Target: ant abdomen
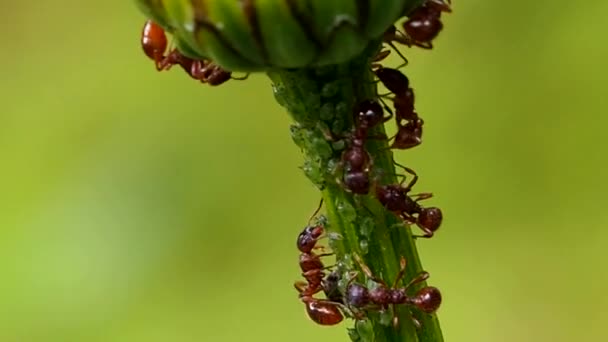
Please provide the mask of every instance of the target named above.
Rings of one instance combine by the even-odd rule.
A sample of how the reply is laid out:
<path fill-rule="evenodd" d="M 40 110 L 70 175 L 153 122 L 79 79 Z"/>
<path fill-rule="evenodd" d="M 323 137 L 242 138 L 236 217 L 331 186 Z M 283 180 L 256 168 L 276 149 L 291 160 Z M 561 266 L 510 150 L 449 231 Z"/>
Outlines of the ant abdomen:
<path fill-rule="evenodd" d="M 323 302 L 315 299 L 305 302 L 308 315 L 315 323 L 322 325 L 335 325 L 339 323 L 343 320 L 343 315 L 340 310 L 335 304 Z"/>
<path fill-rule="evenodd" d="M 421 289 L 417 292 L 415 296 L 410 298 L 409 302 L 414 305 L 420 310 L 430 314 L 436 312 L 440 306 L 442 301 L 442 297 L 440 291 L 436 287 L 428 286 Z"/>
<path fill-rule="evenodd" d="M 416 224 L 421 228 L 426 231 L 434 232 L 439 229 L 442 222 L 442 212 L 440 208 L 434 207 L 429 207 L 423 209 L 419 212 Z"/>

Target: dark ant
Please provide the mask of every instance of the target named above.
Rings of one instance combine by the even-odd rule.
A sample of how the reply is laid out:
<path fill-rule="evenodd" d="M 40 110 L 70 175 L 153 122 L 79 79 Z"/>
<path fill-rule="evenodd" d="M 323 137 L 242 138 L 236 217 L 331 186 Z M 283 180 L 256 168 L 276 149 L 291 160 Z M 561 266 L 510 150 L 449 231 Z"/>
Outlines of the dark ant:
<path fill-rule="evenodd" d="M 416 9 L 408 15 L 408 20 L 404 22 L 402 26 L 408 37 L 395 37 L 398 42 L 403 43 L 409 46 L 414 45 L 426 49 L 433 49 L 432 42 L 438 35 L 443 28 L 443 25 L 440 19 L 441 12 L 451 12 L 450 5 L 442 0 L 427 0 L 424 4 Z"/>
<path fill-rule="evenodd" d="M 358 283 L 352 283 L 356 276 L 355 273 L 347 286 L 346 295 L 346 305 L 358 309 L 367 309 L 371 306 L 379 306 L 382 311 L 386 310 L 390 304 L 393 309 L 393 323 L 396 328 L 398 325 L 398 318 L 394 305 L 403 304 L 414 306 L 423 312 L 431 314 L 437 311 L 440 306 L 442 299 L 440 291 L 436 288 L 431 286 L 426 286 L 421 289 L 413 296 L 407 294 L 408 290 L 415 284 L 425 281 L 429 278 L 429 272 L 422 272 L 408 283 L 404 288 L 397 288 L 397 284 L 405 274 L 406 262 L 404 258 L 401 258 L 399 271 L 391 288 L 382 280 L 374 276 L 371 271 L 363 262 L 357 254 L 354 254 L 355 260 L 359 263 L 360 267 L 367 277 L 378 284 L 377 288 L 370 289 Z M 420 328 L 420 323 L 416 318 L 412 317 L 416 326 Z"/>
<path fill-rule="evenodd" d="M 403 178 L 399 184 L 380 185 L 376 186 L 376 196 L 379 201 L 387 210 L 391 211 L 409 223 L 415 223 L 425 234 L 416 237 L 422 237 L 429 238 L 433 236 L 434 232 L 438 230 L 442 222 L 442 213 L 441 209 L 434 207 L 424 208 L 417 202 L 432 197 L 432 193 L 422 193 L 410 196 L 408 194 L 418 180 L 417 174 L 411 169 L 397 163 L 394 163 L 414 177 L 407 186 L 402 186 L 406 176 L 401 175 Z"/>
<path fill-rule="evenodd" d="M 432 40 L 435 39 L 442 29 L 443 25 L 440 19 L 441 12 L 451 12 L 451 1 L 437 0 L 428 0 L 407 15 L 408 19 L 402 25 L 405 34 L 398 30 L 394 25 L 388 28 L 383 35 L 383 42 L 394 48 L 396 51 L 400 51 L 393 46 L 393 41 L 410 47 L 414 45 L 427 49 L 432 49 Z M 407 60 L 402 56 L 402 57 L 407 64 Z"/>
<path fill-rule="evenodd" d="M 324 283 L 325 274 L 323 271 L 325 268 L 320 258 L 324 256 L 332 255 L 331 253 L 317 254 L 313 253 L 313 250 L 321 247 L 316 246 L 317 241 L 321 238 L 324 232 L 324 228 L 320 225 L 313 226 L 309 224 L 299 235 L 297 241 L 297 247 L 301 252 L 299 261 L 302 273 L 307 282 L 299 281 L 293 284 L 298 291 L 300 299 L 306 306 L 307 313 L 311 320 L 321 325 L 334 325 L 340 323 L 344 317 L 340 309 L 341 303 L 332 301 L 328 294 L 328 300 L 320 300 L 312 296 L 324 289 L 328 291 L 336 289 L 330 283 Z"/>
<path fill-rule="evenodd" d="M 383 67 L 377 63 L 374 67 L 374 73 L 387 89 L 396 95 L 392 99 L 394 103 L 395 111 L 395 117 L 398 129 L 397 133 L 390 139 L 395 139 L 389 148 L 402 149 L 408 149 L 416 146 L 422 144 L 422 127 L 424 122 L 414 110 L 414 106 L 415 98 L 413 89 L 409 85 L 409 80 L 406 75 L 396 69 Z"/>
<path fill-rule="evenodd" d="M 155 62 L 157 71 L 168 70 L 174 65 L 178 65 L 183 68 L 186 73 L 194 79 L 210 85 L 215 86 L 222 84 L 232 78 L 231 72 L 225 70 L 218 65 L 209 60 L 196 60 L 183 55 L 176 49 L 171 50 L 166 56 L 165 53 L 168 44 L 165 32 L 159 25 L 148 19 L 145 24 L 142 33 L 141 41 L 142 47 L 146 55 Z M 239 79 L 245 79 L 246 77 Z"/>
<path fill-rule="evenodd" d="M 344 168 L 343 183 L 348 190 L 354 193 L 363 195 L 369 192 L 370 185 L 369 174 L 372 163 L 371 157 L 365 148 L 365 143 L 368 138 L 377 138 L 368 135 L 369 130 L 381 123 L 385 122 L 391 118 L 391 116 L 385 117 L 382 107 L 378 102 L 371 100 L 365 100 L 357 105 L 354 110 L 354 118 L 355 128 L 350 140 L 350 146 L 342 153 L 341 164 Z"/>

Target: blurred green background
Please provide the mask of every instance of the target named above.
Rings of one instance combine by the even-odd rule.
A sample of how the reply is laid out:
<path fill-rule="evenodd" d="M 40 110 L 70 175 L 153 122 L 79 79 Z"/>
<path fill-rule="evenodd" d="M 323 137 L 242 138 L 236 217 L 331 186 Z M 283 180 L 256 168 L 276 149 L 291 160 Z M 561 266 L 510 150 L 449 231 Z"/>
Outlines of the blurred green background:
<path fill-rule="evenodd" d="M 261 75 L 215 88 L 196 83 L 179 70 L 158 74 L 140 50 L 139 37 L 144 18 L 131 1 L 117 2 L 48 1 L 22 2 L 1 0 L 0 5 L 1 76 L 0 147 L 0 341 L 349 341 L 344 329 L 353 322 L 330 328 L 317 326 L 308 319 L 292 285 L 299 277 L 295 238 L 318 202 L 319 196 L 298 169 L 302 156 L 289 137 L 289 117 L 273 101 L 269 81 Z M 605 23 L 608 1 L 454 1 L 454 15 L 444 17 L 445 29 L 432 52 L 404 49 L 411 63 L 405 69 L 416 89 L 418 110 L 426 122 L 424 145 L 397 155 L 422 176 L 418 189 L 436 193 L 433 203 L 443 207 L 446 218 L 439 234 L 432 240 L 418 243 L 424 263 L 446 298 L 439 314 L 447 341 L 605 341 L 608 316 L 607 225 L 607 115 L 608 48 Z"/>

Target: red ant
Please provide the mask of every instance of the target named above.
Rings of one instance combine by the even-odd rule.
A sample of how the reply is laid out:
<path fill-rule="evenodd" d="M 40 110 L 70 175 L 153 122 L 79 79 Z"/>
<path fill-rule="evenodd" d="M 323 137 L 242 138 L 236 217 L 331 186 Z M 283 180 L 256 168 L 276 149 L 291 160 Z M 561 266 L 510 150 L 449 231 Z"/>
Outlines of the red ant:
<path fill-rule="evenodd" d="M 357 254 L 353 254 L 355 259 L 366 276 L 376 282 L 379 286 L 371 290 L 360 284 L 351 282 L 356 276 L 356 272 L 350 281 L 346 291 L 346 302 L 347 306 L 359 309 L 367 309 L 373 305 L 379 306 L 381 310 L 386 310 L 390 304 L 393 308 L 393 323 L 395 327 L 398 326 L 398 318 L 394 305 L 403 304 L 414 306 L 420 310 L 429 314 L 436 312 L 440 306 L 442 299 L 440 291 L 436 287 L 426 286 L 421 289 L 413 296 L 407 294 L 408 290 L 415 284 L 425 281 L 429 278 L 429 272 L 422 272 L 408 283 L 404 288 L 397 288 L 397 284 L 405 274 L 406 262 L 404 258 L 401 258 L 400 269 L 392 286 L 388 287 L 384 281 L 374 276 L 371 271 L 363 262 Z M 416 318 L 412 317 L 416 326 L 420 328 L 420 323 Z"/>
<path fill-rule="evenodd" d="M 405 34 L 397 30 L 395 26 L 392 26 L 384 32 L 383 41 L 395 49 L 392 42 L 397 42 L 404 45 L 410 46 L 414 45 L 426 49 L 432 49 L 432 42 L 438 35 L 443 27 L 440 17 L 442 12 L 451 12 L 451 1 L 437 0 L 427 0 L 427 1 L 407 15 L 408 19 L 402 25 Z"/>
<path fill-rule="evenodd" d="M 168 70 L 174 65 L 180 65 L 188 75 L 194 79 L 213 86 L 223 84 L 231 78 L 231 72 L 225 70 L 218 65 L 209 60 L 196 60 L 183 55 L 176 49 L 171 50 L 167 55 L 164 55 L 168 45 L 167 38 L 164 30 L 157 24 L 150 20 L 145 23 L 142 33 L 141 42 L 144 51 L 147 56 L 155 62 L 157 71 Z"/>
<path fill-rule="evenodd" d="M 393 184 L 376 186 L 376 196 L 380 203 L 388 210 L 393 212 L 404 220 L 410 223 L 414 223 L 425 233 L 420 237 L 431 238 L 440 226 L 442 222 L 442 213 L 441 209 L 434 207 L 425 208 L 420 205 L 418 201 L 433 197 L 431 193 L 422 193 L 411 196 L 408 196 L 408 192 L 413 188 L 418 179 L 417 174 L 411 169 L 397 163 L 394 163 L 413 176 L 413 178 L 406 187 L 402 185 L 405 180 L 405 176 L 401 175 L 403 178 L 399 184 Z"/>
<path fill-rule="evenodd" d="M 322 248 L 315 245 L 324 233 L 324 229 L 322 225 L 313 226 L 309 225 L 299 235 L 297 241 L 297 247 L 301 251 L 299 264 L 303 272 L 302 274 L 307 282 L 299 281 L 293 284 L 298 291 L 300 299 L 306 306 L 307 313 L 311 320 L 321 325 L 334 325 L 340 323 L 344 317 L 340 309 L 340 303 L 329 300 L 320 300 L 312 296 L 323 289 L 327 289 L 326 293 L 335 290 L 333 287 L 338 285 L 332 285 L 332 279 L 328 280 L 326 288 L 324 280 L 325 275 L 323 271 L 325 268 L 320 258 L 324 256 L 332 255 L 331 253 L 317 254 L 313 253 L 313 249 Z"/>
<path fill-rule="evenodd" d="M 356 194 L 368 194 L 370 186 L 369 174 L 372 163 L 371 157 L 365 148 L 365 143 L 368 138 L 376 138 L 368 136 L 369 130 L 379 124 L 385 122 L 391 118 L 391 116 L 385 117 L 382 107 L 378 102 L 371 100 L 367 100 L 358 104 L 354 110 L 354 116 L 355 128 L 350 140 L 350 146 L 342 153 L 341 164 L 344 168 L 343 183 L 348 190 Z"/>
<path fill-rule="evenodd" d="M 415 98 L 413 89 L 409 85 L 409 78 L 397 69 L 387 68 L 375 63 L 374 68 L 374 73 L 387 89 L 396 95 L 392 99 L 394 103 L 396 121 L 398 129 L 397 133 L 390 139 L 395 139 L 389 147 L 399 149 L 408 149 L 416 146 L 422 143 L 422 127 L 424 122 L 415 111 L 414 106 Z"/>
<path fill-rule="evenodd" d="M 441 12 L 451 12 L 450 5 L 442 0 L 427 0 L 424 4 L 416 9 L 408 15 L 408 20 L 404 22 L 402 26 L 407 35 L 406 39 L 398 36 L 396 40 L 409 46 L 414 45 L 426 49 L 432 49 L 432 42 L 438 35 L 443 28 L 443 25 L 440 19 Z"/>

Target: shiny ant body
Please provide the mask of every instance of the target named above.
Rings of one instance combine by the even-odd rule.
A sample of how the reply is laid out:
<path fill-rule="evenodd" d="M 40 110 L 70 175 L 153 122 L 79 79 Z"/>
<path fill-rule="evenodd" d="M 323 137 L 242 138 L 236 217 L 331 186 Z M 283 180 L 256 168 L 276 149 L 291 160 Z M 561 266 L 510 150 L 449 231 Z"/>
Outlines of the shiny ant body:
<path fill-rule="evenodd" d="M 368 138 L 374 138 L 367 135 L 371 129 L 381 123 L 385 122 L 391 118 L 391 116 L 385 117 L 382 107 L 378 102 L 371 100 L 367 100 L 358 104 L 354 110 L 354 120 L 355 128 L 350 140 L 350 145 L 342 154 L 341 162 L 344 172 L 342 181 L 346 188 L 353 193 L 363 195 L 369 193 L 370 185 L 370 171 L 372 164 L 371 157 L 365 148 L 365 144 Z"/>
<path fill-rule="evenodd" d="M 397 149 L 408 149 L 420 145 L 422 141 L 423 126 L 424 122 L 415 111 L 414 106 L 415 98 L 413 89 L 409 86 L 409 78 L 397 69 L 387 68 L 378 64 L 374 64 L 374 73 L 386 88 L 395 95 L 392 99 L 395 110 L 395 117 L 398 130 L 394 137 L 390 139 L 394 139 L 390 147 Z"/>
<path fill-rule="evenodd" d="M 340 323 L 344 317 L 341 311 L 339 302 L 333 302 L 328 294 L 328 300 L 317 299 L 312 296 L 322 290 L 328 292 L 337 290 L 337 279 L 334 286 L 333 278 L 328 280 L 328 283 L 324 282 L 325 274 L 323 271 L 325 268 L 320 258 L 324 256 L 332 255 L 330 253 L 316 254 L 312 250 L 323 247 L 316 246 L 317 241 L 321 238 L 324 233 L 324 229 L 322 225 L 313 226 L 309 225 L 299 235 L 297 241 L 297 246 L 301 253 L 299 261 L 302 273 L 307 282 L 298 281 L 294 285 L 299 293 L 300 300 L 305 304 L 307 313 L 311 320 L 321 325 L 334 325 Z"/>
<path fill-rule="evenodd" d="M 411 196 L 408 195 L 418 179 L 417 174 L 411 169 L 396 163 L 394 163 L 413 176 L 413 178 L 406 187 L 402 185 L 405 180 L 405 175 L 399 184 L 392 184 L 376 186 L 376 196 L 380 203 L 388 210 L 394 213 L 409 223 L 415 223 L 424 233 L 421 237 L 429 238 L 433 236 L 434 232 L 438 230 L 442 222 L 442 212 L 440 208 L 434 207 L 425 208 L 417 202 L 432 197 L 432 193 L 422 193 Z"/>
<path fill-rule="evenodd" d="M 404 258 L 401 259 L 400 270 L 396 277 L 392 286 L 390 287 L 382 280 L 374 276 L 371 271 L 363 262 L 357 254 L 353 254 L 356 260 L 367 277 L 377 283 L 377 287 L 370 289 L 361 284 L 352 282 L 354 276 L 347 287 L 345 304 L 349 307 L 363 310 L 378 307 L 383 311 L 387 309 L 390 304 L 393 308 L 393 322 L 394 326 L 398 326 L 398 320 L 395 305 L 402 304 L 413 306 L 426 313 L 433 313 L 437 311 L 440 306 L 442 299 L 440 291 L 436 288 L 431 286 L 426 286 L 419 290 L 412 296 L 408 295 L 408 290 L 414 285 L 429 279 L 429 272 L 422 272 L 408 283 L 405 287 L 401 288 L 396 287 L 398 283 L 405 274 L 406 263 Z M 420 327 L 420 322 L 413 317 L 412 318 L 417 327 Z"/>
<path fill-rule="evenodd" d="M 408 20 L 404 22 L 402 27 L 408 37 L 395 37 L 396 40 L 407 45 L 414 45 L 426 49 L 432 49 L 432 42 L 438 35 L 443 28 L 443 25 L 440 18 L 442 12 L 451 12 L 450 5 L 442 0 L 428 0 L 423 4 L 408 15 Z"/>
<path fill-rule="evenodd" d="M 142 33 L 141 42 L 144 52 L 149 58 L 155 62 L 157 71 L 168 70 L 174 65 L 178 65 L 183 68 L 186 73 L 194 79 L 213 86 L 223 84 L 231 78 L 231 72 L 225 70 L 218 65 L 209 60 L 196 60 L 183 55 L 176 49 L 171 50 L 166 56 L 165 54 L 168 44 L 167 38 L 164 30 L 157 24 L 150 20 L 145 23 Z"/>
<path fill-rule="evenodd" d="M 408 18 L 402 25 L 404 33 L 400 31 L 393 25 L 386 30 L 383 36 L 383 42 L 392 47 L 405 59 L 398 50 L 394 47 L 393 42 L 397 42 L 410 47 L 413 45 L 426 49 L 432 49 L 432 42 L 438 35 L 443 28 L 443 25 L 440 18 L 442 12 L 451 12 L 451 1 L 435 0 L 427 0 L 422 5 L 415 9 L 407 15 Z"/>

